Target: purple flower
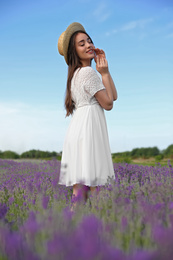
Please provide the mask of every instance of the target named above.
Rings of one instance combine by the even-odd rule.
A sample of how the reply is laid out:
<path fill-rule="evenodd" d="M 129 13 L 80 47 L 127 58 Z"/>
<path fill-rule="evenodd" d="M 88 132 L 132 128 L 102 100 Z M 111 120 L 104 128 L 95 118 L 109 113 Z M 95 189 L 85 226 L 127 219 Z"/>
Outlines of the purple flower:
<path fill-rule="evenodd" d="M 63 211 L 63 215 L 66 221 L 70 221 L 73 215 L 73 213 L 67 206 Z"/>
<path fill-rule="evenodd" d="M 9 201 L 9 205 L 11 205 L 14 201 L 14 197 L 10 197 L 8 201 Z"/>
<path fill-rule="evenodd" d="M 75 243 L 79 245 L 79 255 L 81 255 L 81 259 L 92 259 L 97 258 L 97 257 L 99 254 L 102 247 L 102 243 L 101 239 L 99 235 L 102 231 L 102 224 L 100 220 L 98 219 L 93 215 L 85 217 L 84 217 L 81 224 L 78 226 L 77 231 L 75 238 Z M 82 242 L 85 241 L 85 243 Z"/>
<path fill-rule="evenodd" d="M 171 209 L 173 209 L 173 202 L 170 202 L 169 207 Z"/>
<path fill-rule="evenodd" d="M 57 200 L 58 199 L 58 195 L 56 194 L 54 194 L 54 199 Z"/>
<path fill-rule="evenodd" d="M 49 196 L 43 196 L 42 201 L 42 205 L 44 209 L 47 209 L 49 201 Z"/>
<path fill-rule="evenodd" d="M 16 232 L 8 232 L 7 230 L 3 230 L 2 232 L 1 230 L 1 237 L 2 235 L 5 243 L 5 245 L 3 251 L 4 255 L 6 256 L 5 259 L 21 260 L 25 259 L 26 260 L 39 260 L 40 258 L 33 253 L 29 248 L 24 238 L 20 233 Z"/>
<path fill-rule="evenodd" d="M 31 235 L 32 235 L 33 238 L 35 234 L 40 230 L 41 226 L 37 221 L 35 213 L 31 211 L 27 220 L 24 224 L 25 225 L 21 226 L 20 231 L 23 233 L 27 233 Z"/>
<path fill-rule="evenodd" d="M 6 215 L 8 211 L 9 208 L 7 207 L 5 203 L 3 204 L 0 203 L 0 219 L 3 219 Z"/>
<path fill-rule="evenodd" d="M 123 216 L 121 219 L 121 225 L 123 232 L 125 230 L 128 224 L 127 219 L 127 218 Z"/>
<path fill-rule="evenodd" d="M 173 253 L 173 227 L 169 229 L 163 228 L 165 227 L 158 226 L 153 229 L 153 236 L 158 245 L 160 256 L 165 256 L 164 259 L 172 259 Z M 159 258 L 157 259 L 163 259 L 161 258 L 157 257 Z"/>
<path fill-rule="evenodd" d="M 128 258 L 130 260 L 150 260 L 159 259 L 155 256 L 157 256 L 156 252 L 141 251 L 137 251 L 134 255 Z"/>

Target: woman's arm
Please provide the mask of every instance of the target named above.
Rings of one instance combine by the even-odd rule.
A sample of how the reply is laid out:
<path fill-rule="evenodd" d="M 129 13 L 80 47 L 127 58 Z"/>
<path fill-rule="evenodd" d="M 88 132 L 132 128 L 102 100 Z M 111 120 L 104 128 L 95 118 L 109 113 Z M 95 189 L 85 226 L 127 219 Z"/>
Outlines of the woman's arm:
<path fill-rule="evenodd" d="M 97 52 L 96 51 L 97 56 L 95 57 L 96 67 L 97 71 L 101 74 L 102 78 L 103 85 L 104 85 L 106 89 L 105 90 L 101 90 L 96 93 L 95 96 L 99 103 L 103 108 L 107 110 L 111 110 L 113 107 L 113 101 L 117 99 L 117 92 L 113 81 L 108 69 L 108 63 L 106 59 L 105 55 L 103 51 L 96 48 Z M 99 54 L 98 54 L 98 50 L 99 50 Z"/>
<path fill-rule="evenodd" d="M 110 82 L 113 95 L 113 101 L 117 100 L 117 91 L 113 80 L 110 73 L 109 74 Z"/>

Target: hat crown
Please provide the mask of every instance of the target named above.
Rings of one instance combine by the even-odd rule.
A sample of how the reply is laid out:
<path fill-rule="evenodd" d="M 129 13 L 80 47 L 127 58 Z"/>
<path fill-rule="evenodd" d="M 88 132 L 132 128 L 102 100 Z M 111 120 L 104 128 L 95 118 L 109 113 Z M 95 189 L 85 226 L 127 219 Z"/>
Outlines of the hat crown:
<path fill-rule="evenodd" d="M 63 40 L 65 32 L 65 30 L 60 36 L 58 40 L 58 50 L 60 54 L 60 55 L 64 56 L 63 51 Z"/>
<path fill-rule="evenodd" d="M 67 56 L 68 48 L 71 36 L 75 33 L 75 32 L 80 31 L 86 32 L 84 28 L 80 23 L 76 22 L 75 22 L 71 24 L 67 27 L 66 31 L 63 32 L 60 36 L 58 40 L 58 50 L 60 54 L 60 55 L 64 56 L 65 60 L 68 66 L 68 58 Z"/>

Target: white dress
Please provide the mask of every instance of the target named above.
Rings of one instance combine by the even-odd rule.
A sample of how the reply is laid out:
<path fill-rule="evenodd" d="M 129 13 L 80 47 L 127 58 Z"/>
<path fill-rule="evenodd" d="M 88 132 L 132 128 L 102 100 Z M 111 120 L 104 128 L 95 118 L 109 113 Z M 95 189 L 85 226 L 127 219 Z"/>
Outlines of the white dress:
<path fill-rule="evenodd" d="M 72 98 L 75 103 L 75 109 L 65 138 L 62 155 L 59 184 L 70 186 L 79 183 L 89 186 L 94 186 L 105 185 L 111 179 L 115 178 L 111 154 L 109 142 L 106 122 L 103 108 L 99 104 L 95 97 L 94 98 L 95 93 L 105 88 L 96 71 L 91 67 L 87 66 L 76 70 L 71 82 L 71 88 Z"/>

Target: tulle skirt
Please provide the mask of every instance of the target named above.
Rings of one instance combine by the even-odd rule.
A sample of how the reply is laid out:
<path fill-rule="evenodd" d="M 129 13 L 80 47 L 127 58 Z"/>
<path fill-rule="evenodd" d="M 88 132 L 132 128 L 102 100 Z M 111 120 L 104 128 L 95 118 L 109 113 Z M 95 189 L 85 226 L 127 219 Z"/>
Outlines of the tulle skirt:
<path fill-rule="evenodd" d="M 67 132 L 64 143 L 62 155 L 61 164 L 59 183 L 66 186 L 71 186 L 78 183 L 81 183 L 87 186 L 93 186 L 105 185 L 110 180 L 115 178 L 111 154 L 108 136 L 106 121 L 104 111 L 102 107 L 98 104 L 93 104 L 80 107 L 76 109 L 73 115 L 69 126 Z"/>

